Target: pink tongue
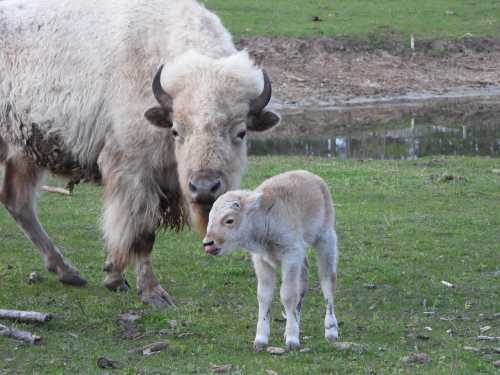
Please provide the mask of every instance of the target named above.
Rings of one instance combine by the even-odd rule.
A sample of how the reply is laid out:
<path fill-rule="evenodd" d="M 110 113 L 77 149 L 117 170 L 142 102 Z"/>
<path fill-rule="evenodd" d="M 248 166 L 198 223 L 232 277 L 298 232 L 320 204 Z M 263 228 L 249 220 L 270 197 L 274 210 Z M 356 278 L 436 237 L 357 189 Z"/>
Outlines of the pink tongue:
<path fill-rule="evenodd" d="M 205 251 L 209 253 L 215 252 L 214 251 L 218 248 L 214 245 L 205 245 L 204 248 Z"/>

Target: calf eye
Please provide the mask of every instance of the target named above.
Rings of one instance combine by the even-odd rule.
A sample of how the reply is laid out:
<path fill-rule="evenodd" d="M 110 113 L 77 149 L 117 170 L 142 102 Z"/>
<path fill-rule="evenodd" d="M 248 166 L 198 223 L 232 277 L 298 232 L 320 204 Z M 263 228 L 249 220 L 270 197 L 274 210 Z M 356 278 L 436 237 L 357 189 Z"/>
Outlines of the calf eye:
<path fill-rule="evenodd" d="M 174 137 L 178 137 L 179 134 L 178 133 L 174 128 L 172 131 L 172 133 Z"/>
<path fill-rule="evenodd" d="M 234 219 L 227 219 L 226 221 L 225 219 L 225 224 L 228 225 L 232 225 L 234 223 Z"/>
<path fill-rule="evenodd" d="M 237 132 L 237 137 L 242 140 L 244 139 L 246 135 L 246 131 L 244 129 L 242 132 L 241 130 L 238 134 Z"/>

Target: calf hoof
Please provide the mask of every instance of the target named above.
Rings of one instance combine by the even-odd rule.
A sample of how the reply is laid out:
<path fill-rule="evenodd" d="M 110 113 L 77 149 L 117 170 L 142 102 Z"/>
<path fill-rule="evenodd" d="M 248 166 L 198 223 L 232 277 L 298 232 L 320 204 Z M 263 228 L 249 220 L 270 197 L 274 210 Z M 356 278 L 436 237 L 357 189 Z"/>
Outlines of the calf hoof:
<path fill-rule="evenodd" d="M 169 307 L 175 307 L 174 301 L 166 291 L 159 285 L 158 285 L 148 290 L 144 290 L 139 292 L 141 296 L 142 301 L 147 304 L 151 305 L 159 309 L 165 309 Z"/>
<path fill-rule="evenodd" d="M 267 342 L 259 341 L 255 340 L 253 346 L 255 352 L 259 352 L 264 351 L 267 349 L 268 344 Z"/>
<path fill-rule="evenodd" d="M 120 274 L 108 274 L 104 280 L 104 284 L 107 289 L 111 291 L 117 292 L 125 292 L 129 290 L 129 285 L 126 279 Z"/>
<path fill-rule="evenodd" d="M 332 343 L 337 341 L 339 336 L 338 331 L 338 329 L 334 328 L 330 328 L 332 329 L 325 330 L 325 336 L 326 340 Z"/>
<path fill-rule="evenodd" d="M 300 343 L 298 339 L 288 339 L 287 341 L 286 339 L 286 344 L 289 351 L 299 350 L 300 348 Z"/>

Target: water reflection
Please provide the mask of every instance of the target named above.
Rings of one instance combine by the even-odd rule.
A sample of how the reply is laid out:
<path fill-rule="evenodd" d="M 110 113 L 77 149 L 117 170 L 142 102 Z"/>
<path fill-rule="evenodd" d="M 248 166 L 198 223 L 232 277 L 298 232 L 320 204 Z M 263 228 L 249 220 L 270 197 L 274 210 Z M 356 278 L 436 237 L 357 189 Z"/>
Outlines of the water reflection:
<path fill-rule="evenodd" d="M 278 132 L 267 136 L 251 140 L 249 150 L 251 155 L 293 155 L 367 159 L 413 159 L 424 156 L 435 155 L 457 155 L 500 156 L 500 117 L 494 114 L 485 121 L 484 112 L 475 121 L 474 116 L 468 113 L 466 120 L 449 120 L 442 116 L 435 118 L 427 116 L 423 119 L 412 117 L 381 125 L 368 125 L 357 127 L 353 130 L 350 126 L 336 124 L 329 126 L 323 123 L 321 127 L 321 134 L 308 134 L 301 131 L 285 130 L 286 135 Z M 285 128 L 287 119 L 285 115 L 283 122 Z"/>

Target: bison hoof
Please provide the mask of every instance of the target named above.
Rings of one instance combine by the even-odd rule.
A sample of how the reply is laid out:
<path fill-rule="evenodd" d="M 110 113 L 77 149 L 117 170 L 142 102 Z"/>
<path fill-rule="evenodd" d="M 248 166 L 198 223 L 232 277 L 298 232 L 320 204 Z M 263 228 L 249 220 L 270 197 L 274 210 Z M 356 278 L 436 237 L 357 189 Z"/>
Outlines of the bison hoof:
<path fill-rule="evenodd" d="M 66 273 L 62 275 L 59 277 L 59 281 L 63 283 L 64 284 L 74 286 L 79 286 L 77 287 L 83 286 L 87 284 L 86 280 L 80 276 L 78 272 L 73 272 L 71 273 Z"/>
<path fill-rule="evenodd" d="M 82 277 L 81 277 L 79 273 L 69 262 L 62 261 L 55 264 L 47 264 L 46 266 L 48 271 L 54 273 L 58 276 L 59 281 L 66 285 L 77 286 L 83 286 L 88 282 Z"/>
<path fill-rule="evenodd" d="M 57 275 L 60 282 L 67 285 L 78 286 L 83 286 L 88 282 L 83 278 L 81 277 L 78 271 L 71 263 L 60 256 L 56 254 L 57 256 L 45 259 L 45 266 L 48 271 Z"/>
<path fill-rule="evenodd" d="M 175 306 L 174 301 L 170 295 L 159 285 L 148 290 L 144 290 L 140 292 L 141 297 L 143 302 L 153 306 L 160 309 L 164 309 L 170 307 Z"/>
<path fill-rule="evenodd" d="M 110 274 L 105 278 L 104 283 L 105 287 L 109 290 L 112 291 L 125 292 L 129 290 L 129 285 L 126 279 L 120 274 Z"/>

